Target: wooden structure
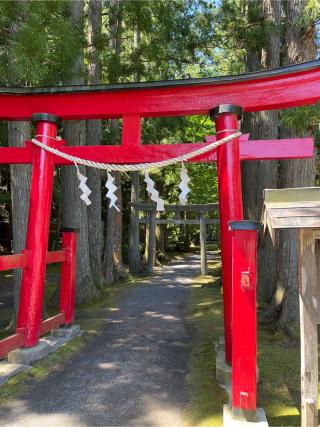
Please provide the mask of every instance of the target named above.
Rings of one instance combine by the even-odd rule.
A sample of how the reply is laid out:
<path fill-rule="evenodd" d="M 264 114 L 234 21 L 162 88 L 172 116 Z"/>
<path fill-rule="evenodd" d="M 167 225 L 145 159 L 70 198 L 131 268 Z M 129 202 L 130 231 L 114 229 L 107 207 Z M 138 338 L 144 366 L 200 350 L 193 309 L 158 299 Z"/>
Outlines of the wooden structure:
<path fill-rule="evenodd" d="M 232 370 L 231 409 L 232 417 L 236 419 L 238 418 L 253 422 L 257 421 L 256 392 L 256 380 L 257 376 L 256 367 L 257 343 L 256 289 L 257 285 L 257 249 L 258 233 L 261 228 L 261 224 L 257 222 L 243 220 L 241 221 L 230 222 L 229 226 L 232 237 L 232 289 L 233 293 L 232 306 L 232 340 L 233 344 L 232 359 Z M 246 315 L 242 316 L 245 311 Z"/>
<path fill-rule="evenodd" d="M 286 189 L 276 190 L 265 190 L 265 201 L 264 222 L 270 232 L 272 239 L 275 240 L 275 229 L 296 229 L 298 237 L 298 260 L 299 282 L 300 324 L 301 350 L 301 427 L 318 427 L 318 342 L 317 325 L 319 317 L 320 267 L 319 251 L 316 250 L 317 242 L 320 238 L 320 187 L 305 188 Z"/>
<path fill-rule="evenodd" d="M 137 227 L 138 229 L 140 224 L 144 224 L 149 227 L 149 236 L 148 255 L 146 268 L 149 273 L 153 272 L 155 261 L 156 239 L 156 225 L 200 225 L 200 243 L 201 265 L 201 275 L 207 275 L 207 262 L 206 245 L 207 225 L 219 224 L 219 218 L 217 214 L 219 208 L 218 203 L 200 204 L 189 204 L 183 205 L 177 204 L 165 205 L 165 212 L 174 212 L 174 218 L 157 218 L 156 204 L 152 203 L 135 203 L 131 206 L 138 212 L 143 212 L 147 215 L 143 217 L 139 217 L 139 215 L 135 215 L 135 223 L 133 229 L 133 233 Z M 185 219 L 183 213 L 190 213 L 190 212 L 198 214 L 198 219 Z M 212 211 L 216 216 L 216 218 L 207 218 L 205 215 Z M 139 250 L 138 246 L 135 250 Z"/>

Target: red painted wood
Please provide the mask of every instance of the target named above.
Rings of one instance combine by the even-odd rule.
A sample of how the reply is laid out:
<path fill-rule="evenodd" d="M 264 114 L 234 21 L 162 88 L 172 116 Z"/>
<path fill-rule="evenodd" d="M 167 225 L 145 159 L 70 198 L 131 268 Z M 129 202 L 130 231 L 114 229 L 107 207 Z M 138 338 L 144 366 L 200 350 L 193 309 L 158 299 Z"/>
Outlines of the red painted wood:
<path fill-rule="evenodd" d="M 8 270 L 18 268 L 22 268 L 27 267 L 29 258 L 27 253 L 21 253 L 23 254 L 10 255 L 0 256 L 0 271 Z M 53 251 L 47 253 L 46 264 L 62 262 L 66 260 L 66 254 L 62 251 Z"/>
<path fill-rule="evenodd" d="M 231 365 L 232 359 L 232 308 L 231 304 L 232 298 L 232 276 L 231 272 L 232 266 L 231 250 L 232 252 L 231 240 L 231 236 L 229 232 L 229 221 L 242 220 L 243 216 L 242 207 L 241 173 L 240 166 L 240 160 L 239 139 L 237 138 L 217 148 L 217 163 L 218 181 L 219 203 L 220 222 L 221 244 L 222 272 L 224 307 L 225 352 L 225 361 Z M 218 140 L 233 133 L 238 129 L 238 119 L 236 114 L 227 113 L 223 113 L 216 116 L 215 120 L 216 130 L 219 133 L 217 137 Z M 227 131 L 222 131 L 225 129 L 230 129 Z"/>
<path fill-rule="evenodd" d="M 309 158 L 313 158 L 314 154 L 314 142 L 313 138 L 278 139 L 274 140 L 248 140 L 249 135 L 242 135 L 240 138 L 240 156 L 241 160 L 271 160 L 288 159 Z M 216 160 L 215 151 L 207 155 L 197 157 L 193 159 L 193 161 L 208 160 Z M 214 136 L 208 136 L 205 141 L 212 142 L 216 141 Z"/>
<path fill-rule="evenodd" d="M 28 257 L 27 253 L 23 253 L 21 254 L 1 256 L 0 257 L 0 271 L 8 270 L 18 268 L 23 268 L 27 266 L 28 264 Z"/>
<path fill-rule="evenodd" d="M 73 322 L 74 318 L 75 305 L 76 291 L 76 250 L 77 232 L 63 232 L 62 241 L 62 245 L 63 249 L 66 254 L 66 260 L 61 266 L 60 300 L 60 312 L 65 313 L 65 322 L 68 326 Z"/>
<path fill-rule="evenodd" d="M 41 322 L 40 327 L 40 336 L 42 336 L 54 329 L 56 329 L 61 325 L 65 323 L 65 315 L 64 313 L 60 313 L 56 315 Z"/>
<path fill-rule="evenodd" d="M 31 347 L 37 344 L 39 339 L 42 310 L 44 291 L 44 286 L 49 230 L 53 181 L 54 164 L 52 160 L 52 155 L 38 147 L 34 147 L 34 153 L 30 194 L 30 203 L 26 242 L 26 249 L 29 253 L 29 266 L 23 269 L 19 306 L 16 331 L 24 334 L 26 347 Z M 39 137 L 44 144 L 53 144 L 57 146 L 57 143 L 53 141 L 57 134 L 57 125 L 54 123 L 41 121 L 36 124 L 36 133 L 43 136 Z"/>
<path fill-rule="evenodd" d="M 141 144 L 141 117 L 138 115 L 134 115 L 130 116 L 123 116 L 122 139 L 122 145 L 123 147 L 131 149 Z"/>
<path fill-rule="evenodd" d="M 257 243 L 257 230 L 233 230 L 229 233 L 232 235 L 232 258 L 233 262 L 232 271 L 233 288 L 232 301 L 232 341 L 233 345 L 232 350 L 232 409 L 239 409 L 252 411 L 256 411 L 256 334 L 256 265 Z"/>
<path fill-rule="evenodd" d="M 14 334 L 4 339 L 0 340 L 0 359 L 4 358 L 11 351 L 24 345 L 24 338 L 23 334 Z"/>
<path fill-rule="evenodd" d="M 103 92 L 77 92 L 74 88 L 74 93 L 17 94 L 0 94 L 0 119 L 5 120 L 29 120 L 34 112 L 44 111 L 53 114 L 63 119 L 103 119 L 121 117 L 125 115 L 138 115 L 144 117 L 170 116 L 200 114 L 207 114 L 210 109 L 219 104 L 240 104 L 247 111 L 256 111 L 285 108 L 316 103 L 320 98 L 320 67 L 302 71 L 292 72 L 264 78 L 255 78 L 246 80 L 220 83 L 210 83 L 197 85 L 131 89 L 116 89 Z"/>
<path fill-rule="evenodd" d="M 142 161 L 147 162 L 154 162 L 178 156 L 200 148 L 207 143 L 191 143 L 156 145 L 142 145 L 138 146 L 134 145 L 138 139 L 129 143 L 128 139 L 125 146 L 107 146 L 61 147 L 62 152 L 84 158 L 99 162 L 105 162 L 122 164 L 137 163 Z M 249 135 L 242 135 L 240 138 L 240 156 L 241 160 L 268 160 L 281 159 L 312 158 L 314 154 L 314 142 L 312 138 L 283 139 L 275 140 L 248 140 Z M 33 147 L 29 141 L 27 148 L 12 148 L 4 147 L 0 148 L 0 164 L 25 164 L 32 163 L 33 155 Z M 208 153 L 194 158 L 189 161 L 191 163 L 217 161 L 216 149 Z M 53 160 L 55 164 L 66 165 L 72 163 L 57 156 L 53 156 Z M 205 139 L 210 143 L 215 141 L 215 136 L 210 136 Z"/>
<path fill-rule="evenodd" d="M 63 251 L 52 251 L 47 253 L 46 264 L 56 263 L 63 262 L 66 260 L 66 253 Z"/>

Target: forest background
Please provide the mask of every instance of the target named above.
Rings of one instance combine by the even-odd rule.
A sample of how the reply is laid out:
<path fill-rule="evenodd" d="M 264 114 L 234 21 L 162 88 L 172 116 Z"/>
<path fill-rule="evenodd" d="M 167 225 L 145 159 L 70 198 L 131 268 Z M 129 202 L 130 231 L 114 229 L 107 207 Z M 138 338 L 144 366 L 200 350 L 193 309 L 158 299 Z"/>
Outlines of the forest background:
<path fill-rule="evenodd" d="M 227 75 L 275 68 L 316 59 L 319 53 L 320 0 L 223 0 L 219 1 L 199 0 L 105 0 L 71 1 L 0 1 L 0 86 L 49 86 L 118 83 Z M 149 201 L 143 181 L 136 171 L 130 175 L 115 173 L 120 212 L 107 206 L 104 172 L 81 166 L 81 172 L 88 177 L 92 204 L 88 208 L 80 199 L 75 167 L 56 168 L 51 221 L 50 248 L 58 247 L 61 227 L 80 227 L 77 257 L 77 302 L 86 302 L 99 296 L 100 289 L 127 276 L 126 263 L 131 274 L 141 273 L 144 267 L 143 253 L 146 249 L 141 228 L 140 251 L 135 251 L 138 237 L 130 227 L 130 222 L 136 214 L 129 202 Z M 259 282 L 260 320 L 286 328 L 298 319 L 298 296 L 295 233 L 281 232 L 275 249 L 267 236 L 259 241 Z M 243 162 L 242 178 L 245 218 L 260 220 L 263 201 L 263 189 L 319 185 L 318 153 L 315 160 Z M 0 191 L 1 251 L 18 253 L 24 248 L 31 172 L 29 166 L 12 165 L 0 169 Z M 271 139 L 311 135 L 320 143 L 320 105 L 288 110 L 245 114 L 242 125 L 243 131 L 250 133 L 252 139 Z M 213 122 L 206 116 L 144 119 L 142 125 L 143 144 L 204 141 L 205 136 L 214 132 Z M 121 144 L 121 120 L 63 122 L 61 133 L 70 145 Z M 192 189 L 188 199 L 192 203 L 207 203 L 218 201 L 216 167 L 212 164 L 187 165 Z M 198 229 L 181 227 L 158 232 L 158 252 L 163 257 L 171 246 L 185 251 L 195 239 Z M 170 203 L 178 203 L 179 167 L 169 167 L 151 174 L 163 199 Z M 19 146 L 35 132 L 29 122 L 0 122 L 0 145 Z M 18 305 L 21 271 L 14 270 L 14 305 L 16 311 Z"/>

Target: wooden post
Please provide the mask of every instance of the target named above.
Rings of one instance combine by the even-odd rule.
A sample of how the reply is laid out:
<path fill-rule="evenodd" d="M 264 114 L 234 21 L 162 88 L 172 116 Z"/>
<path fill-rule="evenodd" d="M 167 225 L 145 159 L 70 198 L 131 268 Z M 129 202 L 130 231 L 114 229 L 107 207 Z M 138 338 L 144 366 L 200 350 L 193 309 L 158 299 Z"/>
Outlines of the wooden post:
<path fill-rule="evenodd" d="M 301 423 L 302 427 L 318 427 L 318 411 L 317 407 L 318 391 L 318 348 L 317 325 L 317 301 L 318 297 L 317 284 L 318 275 L 315 254 L 315 243 L 313 229 L 301 229 L 298 231 L 299 241 L 299 290 L 300 312 L 301 357 Z"/>
<path fill-rule="evenodd" d="M 207 264 L 206 243 L 206 219 L 205 214 L 204 212 L 200 212 L 200 244 L 201 264 L 201 274 L 203 275 L 207 275 Z"/>
<path fill-rule="evenodd" d="M 148 254 L 147 267 L 147 271 L 148 273 L 152 273 L 154 268 L 155 260 L 156 239 L 156 211 L 151 211 L 149 214 L 149 241 Z"/>
<path fill-rule="evenodd" d="M 318 297 L 317 302 L 318 303 L 317 310 L 317 323 L 319 326 L 320 322 L 320 230 L 315 230 L 314 234 L 315 242 L 315 256 L 317 267 L 317 293 Z"/>
<path fill-rule="evenodd" d="M 129 234 L 129 273 L 134 274 L 141 272 L 141 267 L 142 267 L 140 251 L 139 232 L 139 211 L 136 207 L 136 204 L 139 199 L 139 172 L 132 172 L 131 176 L 132 178 L 131 201 L 130 221 Z"/>
<path fill-rule="evenodd" d="M 233 287 L 232 298 L 232 342 L 233 346 L 232 359 L 232 387 L 231 394 L 232 416 L 235 418 L 244 416 L 247 421 L 256 421 L 256 365 L 257 343 L 256 298 L 256 289 L 257 243 L 260 224 L 252 221 L 239 221 L 229 223 L 232 237 L 232 283 Z"/>

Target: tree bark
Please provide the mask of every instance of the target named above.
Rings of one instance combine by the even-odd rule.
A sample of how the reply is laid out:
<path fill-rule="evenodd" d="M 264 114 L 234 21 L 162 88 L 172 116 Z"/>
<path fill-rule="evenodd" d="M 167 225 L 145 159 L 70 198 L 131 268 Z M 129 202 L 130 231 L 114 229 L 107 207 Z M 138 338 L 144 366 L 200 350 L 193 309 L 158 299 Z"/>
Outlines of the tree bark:
<path fill-rule="evenodd" d="M 90 196 L 91 204 L 88 208 L 88 230 L 90 262 L 91 269 L 94 281 L 99 287 L 104 281 L 102 270 L 102 233 L 101 210 L 101 179 L 99 169 L 91 168 L 87 168 L 88 185 L 92 192 Z M 99 56 L 99 43 L 101 36 L 102 10 L 102 4 L 101 0 L 89 0 L 88 9 L 88 29 L 87 33 L 88 51 L 88 80 L 89 84 L 97 85 L 101 83 L 101 64 Z M 101 145 L 102 133 L 101 120 L 90 120 L 86 122 L 86 129 L 87 145 Z"/>
<path fill-rule="evenodd" d="M 253 220 L 260 220 L 263 206 L 263 192 L 265 188 L 276 188 L 278 180 L 278 161 L 250 161 L 242 163 L 242 177 L 244 212 L 244 217 Z M 254 51 L 249 52 L 247 59 L 247 71 L 256 71 L 262 69 L 277 68 L 280 64 L 280 28 L 281 6 L 280 1 L 276 0 L 262 0 L 262 9 L 266 25 L 270 27 L 268 34 L 267 43 L 261 53 Z M 272 244 L 270 237 L 267 233 L 266 236 L 261 238 L 259 242 L 258 273 L 259 286 L 258 287 L 258 297 L 260 302 L 269 303 L 272 298 L 273 293 L 276 282 L 276 262 L 277 264 L 276 252 Z M 265 111 L 254 113 L 248 113 L 244 115 L 243 131 L 250 134 L 250 139 L 274 139 L 278 138 L 278 112 L 274 111 Z"/>
<path fill-rule="evenodd" d="M 13 244 L 13 253 L 16 254 L 21 253 L 21 250 L 25 248 L 26 233 L 28 218 L 30 193 L 31 171 L 31 166 L 27 165 L 10 165 L 11 184 L 12 218 Z M 25 140 L 29 140 L 31 135 L 30 122 L 8 122 L 8 138 L 10 147 L 19 147 L 23 145 Z M 22 269 L 14 269 L 13 277 L 14 277 L 13 297 L 14 303 L 14 312 L 16 316 L 19 304 L 20 289 L 22 272 Z"/>
<path fill-rule="evenodd" d="M 134 274 L 140 273 L 142 269 L 142 265 L 140 251 L 140 237 L 139 218 L 139 213 L 135 208 L 131 206 L 130 214 L 130 218 L 129 255 L 129 273 Z M 131 204 L 139 202 L 139 171 L 131 172 Z"/>
<path fill-rule="evenodd" d="M 63 168 L 63 227 L 79 228 L 79 233 L 77 243 L 77 302 L 86 302 L 91 299 L 98 296 L 97 288 L 95 287 L 90 265 L 89 251 L 88 218 L 86 205 L 80 198 L 79 187 L 79 181 L 77 177 L 75 166 L 68 166 Z M 64 134 L 68 145 L 85 145 L 86 139 L 86 129 L 85 122 L 77 121 L 68 121 L 63 124 Z M 74 1 L 70 3 L 72 25 L 77 31 L 80 27 L 83 32 L 83 13 L 84 1 Z M 84 65 L 83 56 L 81 53 L 73 66 L 73 77 L 69 84 L 84 84 Z M 79 166 L 81 174 L 86 175 L 86 168 L 83 166 Z"/>
<path fill-rule="evenodd" d="M 12 210 L 12 224 L 13 242 L 12 247 L 13 253 L 19 253 L 25 248 L 30 196 L 31 170 L 31 166 L 27 165 L 10 165 L 10 179 Z M 31 127 L 30 122 L 8 122 L 8 142 L 10 147 L 19 147 L 24 145 L 24 141 L 30 139 L 31 135 Z M 19 305 L 20 290 L 22 273 L 22 269 L 14 269 L 13 276 L 14 281 L 13 286 L 13 296 L 14 310 L 13 323 L 15 323 L 17 313 Z M 14 39 L 18 30 L 27 17 L 29 4 L 27 1 L 20 5 L 24 7 L 21 11 L 22 16 L 17 16 L 12 22 L 9 29 L 10 37 Z M 11 75 L 9 84 L 16 85 L 20 83 L 15 75 Z"/>
<path fill-rule="evenodd" d="M 279 320 L 279 325 L 284 325 L 288 322 L 299 320 L 298 282 L 297 259 L 297 239 L 295 231 L 284 231 L 279 234 L 279 242 L 277 254 L 278 264 L 277 272 L 278 276 L 277 287 L 277 303 L 280 315 Z M 286 65 L 289 65 L 316 59 L 315 29 L 315 25 L 311 24 L 306 27 L 302 27 L 300 18 L 306 4 L 306 0 L 291 0 L 286 3 L 286 17 L 287 21 L 285 38 L 286 44 Z M 314 159 L 303 159 L 291 161 L 280 161 L 279 176 L 279 187 L 284 188 L 308 186 L 314 185 L 315 173 L 315 163 Z M 291 130 L 282 128 L 281 131 L 281 137 L 294 137 L 301 136 Z"/>
<path fill-rule="evenodd" d="M 104 263 L 104 271 L 107 284 L 126 278 L 127 276 L 122 260 L 122 206 L 121 183 L 121 172 L 113 173 L 115 179 L 114 184 L 118 187 L 115 193 L 118 199 L 117 203 L 120 210 L 120 213 L 113 208 L 107 209 L 106 236 Z M 119 71 L 121 47 L 122 15 L 122 4 L 121 0 L 110 0 L 109 20 L 110 40 L 110 48 L 113 53 L 113 68 L 110 77 L 110 83 L 115 83 L 119 81 Z M 111 143 L 118 143 L 120 131 L 119 124 L 119 120 L 111 120 L 112 136 L 113 134 Z"/>
<path fill-rule="evenodd" d="M 140 252 L 139 230 L 139 221 L 138 223 L 139 213 L 135 207 L 131 206 L 130 210 L 129 247 L 129 272 L 132 274 L 136 274 L 141 272 L 142 268 L 142 264 Z M 134 39 L 135 61 L 135 80 L 140 82 L 141 76 L 141 57 L 139 49 L 141 34 L 137 24 L 134 31 Z M 139 203 L 139 171 L 131 172 L 131 203 Z"/>

